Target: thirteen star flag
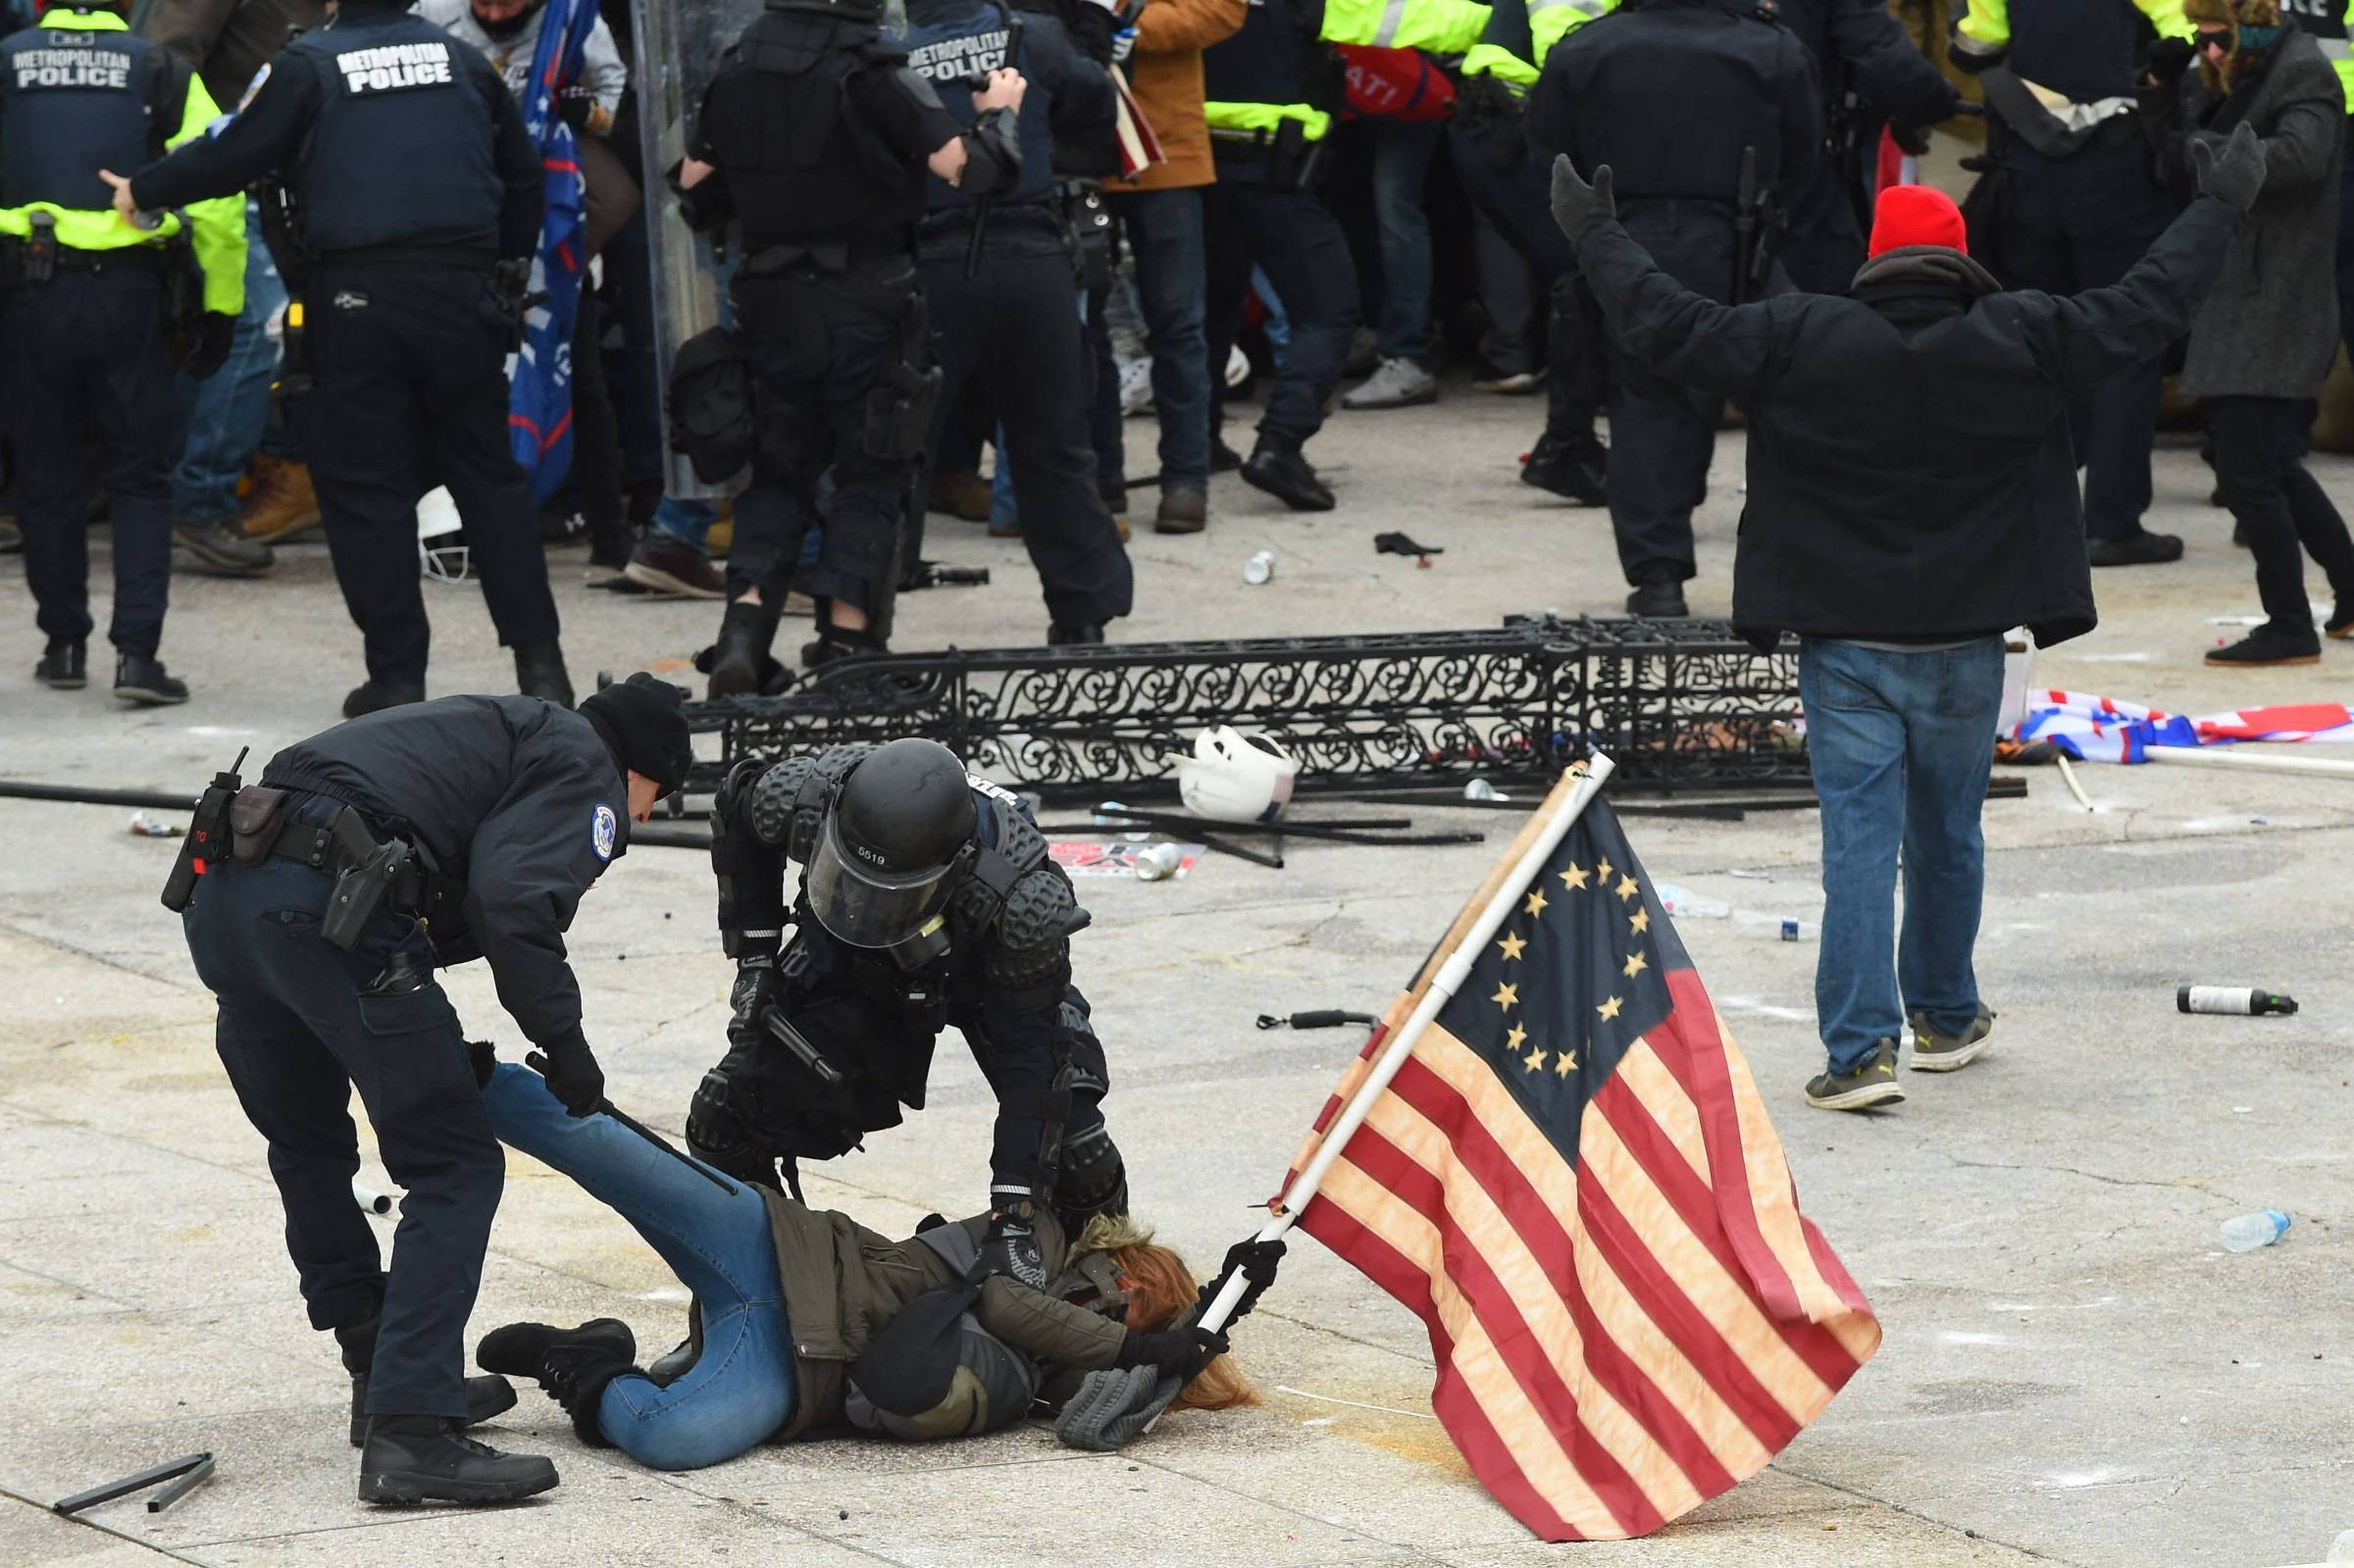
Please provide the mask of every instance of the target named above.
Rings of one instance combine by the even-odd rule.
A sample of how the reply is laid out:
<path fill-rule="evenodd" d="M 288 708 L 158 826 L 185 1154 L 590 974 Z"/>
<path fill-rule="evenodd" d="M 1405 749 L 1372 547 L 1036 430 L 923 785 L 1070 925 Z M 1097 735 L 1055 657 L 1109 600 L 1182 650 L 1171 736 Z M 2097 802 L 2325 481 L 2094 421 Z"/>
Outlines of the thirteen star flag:
<path fill-rule="evenodd" d="M 1511 890 L 1513 911 L 1421 1037 L 1297 1222 L 1425 1320 L 1439 1370 L 1432 1406 L 1481 1483 L 1519 1520 L 1549 1542 L 1624 1539 L 1656 1531 L 1763 1469 L 1878 1348 L 1881 1330 L 1863 1294 L 1799 1205 L 1783 1152 L 1748 1070 L 1609 808 L 1595 798 L 1533 881 Z M 1565 779 L 1470 903 L 1343 1081 L 1293 1169 L 1304 1167 L 1379 1054 L 1572 789 Z"/>

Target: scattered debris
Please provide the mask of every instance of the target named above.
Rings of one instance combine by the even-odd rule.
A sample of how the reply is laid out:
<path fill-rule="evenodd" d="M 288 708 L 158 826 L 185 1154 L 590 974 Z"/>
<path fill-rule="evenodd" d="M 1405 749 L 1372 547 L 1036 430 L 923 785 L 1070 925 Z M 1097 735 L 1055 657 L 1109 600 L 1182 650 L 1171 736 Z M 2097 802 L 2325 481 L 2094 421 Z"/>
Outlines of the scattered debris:
<path fill-rule="evenodd" d="M 2287 1016 L 2297 1014 L 2298 1004 L 2292 997 L 2259 988 L 2206 986 L 2185 983 L 2177 986 L 2176 1002 L 2179 1013 L 2241 1016 L 2273 1015 Z"/>
<path fill-rule="evenodd" d="M 169 1481 L 172 1485 L 147 1502 L 148 1512 L 160 1512 L 214 1474 L 214 1455 L 208 1451 L 192 1454 L 63 1498 L 51 1505 L 54 1512 L 70 1518 L 85 1509 Z"/>
<path fill-rule="evenodd" d="M 2290 1217 L 2282 1211 L 2267 1209 L 2236 1216 L 2223 1223 L 2220 1230 L 2222 1243 L 2226 1251 L 2235 1253 L 2251 1251 L 2276 1243 L 2283 1237 L 2291 1224 Z"/>
<path fill-rule="evenodd" d="M 1262 550 L 1251 556 L 1246 562 L 1242 571 L 1243 582 L 1250 585 L 1262 585 L 1274 579 L 1276 567 L 1276 557 L 1272 551 Z"/>

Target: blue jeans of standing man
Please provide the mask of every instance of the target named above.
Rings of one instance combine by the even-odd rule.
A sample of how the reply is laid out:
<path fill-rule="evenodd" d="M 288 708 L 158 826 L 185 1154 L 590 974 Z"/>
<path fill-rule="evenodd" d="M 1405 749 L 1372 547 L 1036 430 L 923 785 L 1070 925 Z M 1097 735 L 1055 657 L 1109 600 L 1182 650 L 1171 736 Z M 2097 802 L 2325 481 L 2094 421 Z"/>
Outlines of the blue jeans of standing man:
<path fill-rule="evenodd" d="M 1372 123 L 1372 195 L 1378 228 L 1383 293 L 1374 326 L 1382 358 L 1421 361 L 1428 355 L 1433 266 L 1431 237 L 1424 205 L 1429 167 L 1445 130 L 1444 121 L 1424 124 L 1387 121 Z"/>
<path fill-rule="evenodd" d="M 1163 489 L 1185 488 L 1206 493 L 1209 474 L 1211 389 L 1204 335 L 1205 256 L 1201 193 L 1197 188 L 1105 194 L 1107 208 L 1125 225 L 1151 358 L 1151 379 L 1160 433 L 1159 452 Z"/>
<path fill-rule="evenodd" d="M 1991 634 L 1952 647 L 1904 651 L 1814 636 L 1801 642 L 1800 683 L 1811 769 L 1820 802 L 1825 904 L 1817 974 L 1818 1028 L 1833 1072 L 1855 1072 L 1884 1040 L 1901 1040 L 1909 1013 L 1923 1012 L 1938 1032 L 1959 1037 L 1974 1021 L 1979 1003 L 1972 959 L 1983 894 L 1982 806 L 1988 785 L 2004 672 L 2003 638 Z M 1901 938 L 1893 905 L 1901 851 L 1904 901 Z"/>
<path fill-rule="evenodd" d="M 271 335 L 270 325 L 288 300 L 286 289 L 260 230 L 257 203 L 249 199 L 246 207 L 247 250 L 244 303 L 222 370 L 209 379 L 178 378 L 178 462 L 171 476 L 173 514 L 180 522 L 204 524 L 234 520 L 240 511 L 235 487 L 269 430 L 270 395 L 280 359 L 280 343 Z"/>
<path fill-rule="evenodd" d="M 625 1375 L 608 1382 L 598 1407 L 598 1428 L 616 1446 L 650 1468 L 675 1471 L 706 1467 L 744 1452 L 775 1433 L 793 1413 L 796 1385 L 793 1349 L 766 1205 L 758 1189 L 712 1172 L 707 1179 L 607 1114 L 572 1119 L 537 1074 L 515 1064 L 500 1064 L 483 1094 L 493 1129 L 502 1141 L 570 1177 L 631 1224 L 695 1296 L 702 1330 L 702 1351 L 691 1369 L 664 1388 L 640 1375 Z"/>

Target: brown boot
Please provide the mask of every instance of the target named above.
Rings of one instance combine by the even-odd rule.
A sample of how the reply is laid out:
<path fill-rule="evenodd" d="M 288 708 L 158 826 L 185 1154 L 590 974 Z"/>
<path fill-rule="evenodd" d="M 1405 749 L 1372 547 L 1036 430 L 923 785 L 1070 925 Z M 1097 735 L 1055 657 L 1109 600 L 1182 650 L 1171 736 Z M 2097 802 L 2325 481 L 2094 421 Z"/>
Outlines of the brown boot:
<path fill-rule="evenodd" d="M 254 491 L 245 504 L 242 517 L 246 536 L 267 543 L 277 542 L 320 525 L 321 514 L 307 466 L 263 457 L 257 461 L 262 467 Z"/>

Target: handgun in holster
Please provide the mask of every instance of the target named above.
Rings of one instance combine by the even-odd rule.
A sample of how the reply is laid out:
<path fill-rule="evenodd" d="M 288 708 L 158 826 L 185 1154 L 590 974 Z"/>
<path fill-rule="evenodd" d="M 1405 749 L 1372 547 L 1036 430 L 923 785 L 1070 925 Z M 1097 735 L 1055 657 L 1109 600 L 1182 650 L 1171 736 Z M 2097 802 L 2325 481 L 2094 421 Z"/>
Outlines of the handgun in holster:
<path fill-rule="evenodd" d="M 896 461 L 914 458 L 924 451 L 945 375 L 931 360 L 926 300 L 919 289 L 910 296 L 901 319 L 896 354 L 882 369 L 870 393 L 864 431 L 865 448 L 869 456 Z"/>
<path fill-rule="evenodd" d="M 346 810 L 335 819 L 336 862 L 343 867 L 336 877 L 321 926 L 322 937 L 344 951 L 352 951 L 386 901 L 406 888 L 413 897 L 420 872 L 412 846 L 401 840 L 372 841 L 358 813 Z"/>
<path fill-rule="evenodd" d="M 58 259 L 55 213 L 35 210 L 29 217 L 29 229 L 23 256 L 23 280 L 29 284 L 47 283 L 54 277 Z"/>
<path fill-rule="evenodd" d="M 1270 188 L 1279 191 L 1292 191 L 1307 188 L 1314 179 L 1320 160 L 1322 140 L 1308 140 L 1304 123 L 1287 117 L 1279 123 L 1271 138 L 1268 168 Z"/>
<path fill-rule="evenodd" d="M 160 897 L 164 907 L 176 913 L 183 911 L 192 898 L 197 880 L 206 874 L 212 861 L 230 852 L 230 806 L 243 785 L 239 773 L 250 748 L 241 748 L 230 769 L 219 772 L 197 801 L 189 829 Z"/>

